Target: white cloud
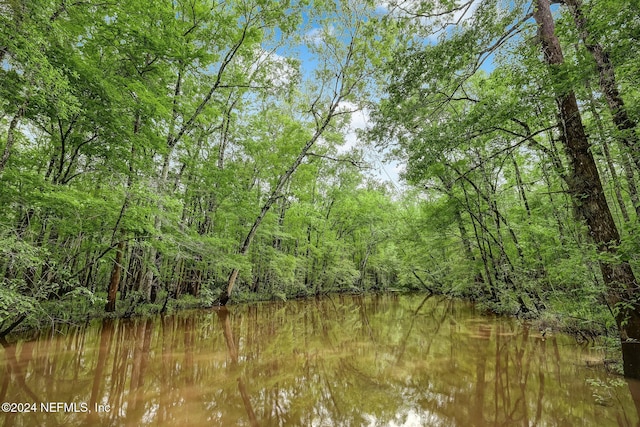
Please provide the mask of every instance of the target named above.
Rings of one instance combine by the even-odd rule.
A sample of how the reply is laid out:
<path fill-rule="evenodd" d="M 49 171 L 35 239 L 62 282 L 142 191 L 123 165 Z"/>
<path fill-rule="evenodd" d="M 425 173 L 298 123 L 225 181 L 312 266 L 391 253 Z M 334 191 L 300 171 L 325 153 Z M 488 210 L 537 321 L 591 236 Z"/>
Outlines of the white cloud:
<path fill-rule="evenodd" d="M 327 35 L 332 36 L 335 32 L 335 27 L 331 26 L 327 27 L 320 27 L 314 28 L 307 32 L 304 37 L 306 41 L 314 45 L 318 46 L 324 43 L 324 40 Z"/>
<path fill-rule="evenodd" d="M 337 148 L 339 154 L 344 154 L 357 147 L 362 147 L 365 142 L 360 140 L 358 135 L 358 131 L 369 129 L 372 125 L 370 117 L 370 112 L 366 109 L 360 109 L 353 103 L 349 102 L 345 102 L 340 105 L 340 111 L 352 111 L 349 124 L 344 135 L 344 143 Z M 372 167 L 371 174 L 375 179 L 385 182 L 389 182 L 398 190 L 403 188 L 400 178 L 400 174 L 404 171 L 404 164 L 394 161 L 384 160 L 385 154 L 377 151 L 374 146 L 365 147 L 365 161 Z"/>
<path fill-rule="evenodd" d="M 255 80 L 264 79 L 275 87 L 281 87 L 286 86 L 298 77 L 299 72 L 290 59 L 278 54 L 274 51 L 268 51 L 263 49 L 259 49 L 256 53 L 256 60 L 250 65 L 250 72 Z"/>
<path fill-rule="evenodd" d="M 462 23 L 468 20 L 472 17 L 479 6 L 482 0 L 466 0 L 468 1 L 457 2 L 458 6 L 463 6 L 460 10 L 454 12 L 451 18 L 451 22 L 456 23 Z"/>
<path fill-rule="evenodd" d="M 359 109 L 354 103 L 348 102 L 344 102 L 339 106 L 339 110 L 344 111 L 351 111 L 349 124 L 344 135 L 345 141 L 338 149 L 338 153 L 344 153 L 349 151 L 357 145 L 358 141 L 358 136 L 357 134 L 358 130 L 364 130 L 368 128 L 370 121 L 369 112 L 364 109 Z"/>

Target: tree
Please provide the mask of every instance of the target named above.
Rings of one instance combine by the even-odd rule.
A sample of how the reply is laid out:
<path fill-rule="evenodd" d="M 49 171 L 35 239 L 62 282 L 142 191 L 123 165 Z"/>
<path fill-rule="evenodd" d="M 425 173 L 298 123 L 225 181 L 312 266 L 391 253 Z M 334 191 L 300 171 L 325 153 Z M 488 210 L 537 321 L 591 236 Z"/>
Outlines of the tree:
<path fill-rule="evenodd" d="M 613 120 L 618 132 L 617 137 L 626 152 L 622 154 L 622 163 L 625 170 L 631 198 L 637 214 L 640 212 L 640 204 L 635 183 L 634 173 L 626 159 L 627 151 L 636 165 L 637 170 L 640 170 L 640 144 L 637 133 L 637 122 L 628 112 L 619 89 L 614 66 L 609 53 L 599 41 L 597 36 L 591 32 L 589 23 L 583 9 L 583 3 L 579 0 L 566 0 L 566 4 L 572 16 L 581 40 L 595 62 L 598 75 L 599 87 L 605 99 Z"/>
<path fill-rule="evenodd" d="M 617 259 L 617 248 L 620 244 L 620 236 L 608 206 L 598 172 L 583 125 L 575 94 L 571 89 L 557 87 L 556 96 L 562 128 L 563 141 L 572 169 L 572 175 L 569 181 L 569 190 L 576 203 L 602 258 L 599 263 L 604 282 L 607 287 L 607 301 L 611 308 L 615 310 L 615 317 L 619 330 L 622 345 L 625 375 L 634 378 L 640 378 L 640 306 L 636 289 L 637 282 L 630 265 L 627 261 Z M 546 61 L 550 68 L 551 77 L 557 82 L 558 73 L 564 62 L 561 46 L 555 33 L 553 17 L 550 8 L 549 0 L 537 0 L 534 18 L 538 26 L 538 32 Z"/>
<path fill-rule="evenodd" d="M 554 292 L 554 283 L 543 279 L 559 258 L 538 258 L 537 267 L 530 269 L 517 229 L 531 229 L 525 235 L 535 237 L 532 209 L 522 173 L 539 162 L 548 187 L 554 185 L 549 173 L 560 179 L 560 188 L 570 196 L 564 207 L 553 201 L 554 215 L 558 218 L 559 208 L 571 212 L 586 225 L 588 235 L 595 245 L 609 305 L 614 312 L 623 343 L 626 374 L 635 378 L 639 375 L 633 349 L 639 332 L 636 283 L 631 266 L 623 253 L 619 252 L 620 236 L 607 202 L 594 157 L 582 123 L 575 92 L 578 72 L 564 61 L 559 39 L 555 33 L 549 2 L 522 2 L 505 7 L 494 0 L 457 4 L 446 2 L 417 2 L 407 6 L 407 2 L 391 2 L 389 21 L 402 21 L 412 28 L 411 34 L 399 44 L 387 71 L 390 78 L 385 97 L 376 113 L 377 126 L 372 135 L 376 140 L 394 148 L 395 155 L 408 161 L 406 176 L 412 183 L 430 188 L 443 187 L 438 180 L 461 189 L 476 236 L 475 247 L 485 265 L 485 281 L 494 281 L 501 286 L 489 285 L 495 290 L 506 289 L 518 298 L 524 295 L 537 306 L 541 299 L 535 288 L 514 286 L 516 282 L 543 281 L 538 288 Z M 514 227 L 500 205 L 508 200 L 506 196 L 508 174 L 512 174 L 526 216 Z M 580 223 L 571 218 L 567 223 L 579 231 L 571 236 L 579 246 L 585 247 Z M 569 249 L 562 221 L 558 221 L 563 250 Z M 542 44 L 546 62 L 539 61 L 537 41 Z M 518 164 L 523 155 L 530 156 L 529 164 Z M 446 179 L 444 169 L 453 170 L 453 178 Z M 540 247 L 537 237 L 526 246 Z M 539 37 L 532 37 L 534 29 L 539 29 Z M 568 167 L 563 164 L 563 151 L 568 161 Z M 518 305 L 527 307 L 527 301 L 522 300 Z M 544 167 L 544 161 L 550 162 L 551 168 Z M 532 26 L 531 17 L 535 17 L 536 27 Z M 498 186 L 504 195 L 499 197 Z"/>
<path fill-rule="evenodd" d="M 310 95 L 311 101 L 307 111 L 312 117 L 313 133 L 304 140 L 300 141 L 300 147 L 297 155 L 293 161 L 279 177 L 243 240 L 237 253 L 244 257 L 248 252 L 258 229 L 271 208 L 281 196 L 284 189 L 313 146 L 317 143 L 338 117 L 351 112 L 345 106 L 366 88 L 369 62 L 367 55 L 374 55 L 374 50 L 365 42 L 366 36 L 372 34 L 372 20 L 367 21 L 361 4 L 343 2 L 332 11 L 330 20 L 325 17 L 318 30 L 311 39 L 309 47 L 318 55 L 318 62 L 322 64 L 315 72 L 317 80 L 315 94 Z M 227 285 L 226 293 L 221 298 L 221 304 L 225 305 L 229 300 L 240 270 L 236 267 L 231 271 Z"/>

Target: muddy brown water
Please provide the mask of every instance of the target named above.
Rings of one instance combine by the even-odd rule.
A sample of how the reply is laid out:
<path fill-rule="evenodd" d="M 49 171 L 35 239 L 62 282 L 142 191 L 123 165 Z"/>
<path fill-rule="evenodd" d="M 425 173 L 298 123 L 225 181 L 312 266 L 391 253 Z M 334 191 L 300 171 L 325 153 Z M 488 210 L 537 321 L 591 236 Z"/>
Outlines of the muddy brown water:
<path fill-rule="evenodd" d="M 482 315 L 471 304 L 439 297 L 378 295 L 370 296 L 334 296 L 321 299 L 234 306 L 224 309 L 199 310 L 149 318 L 97 321 L 40 335 L 37 339 L 11 344 L 0 351 L 0 423 L 5 426 L 278 426 L 599 426 L 639 426 L 638 405 L 631 392 L 639 386 L 608 373 L 597 362 L 603 358 L 602 350 L 593 345 L 578 344 L 573 337 L 555 334 L 543 338 L 538 331 L 514 319 Z"/>

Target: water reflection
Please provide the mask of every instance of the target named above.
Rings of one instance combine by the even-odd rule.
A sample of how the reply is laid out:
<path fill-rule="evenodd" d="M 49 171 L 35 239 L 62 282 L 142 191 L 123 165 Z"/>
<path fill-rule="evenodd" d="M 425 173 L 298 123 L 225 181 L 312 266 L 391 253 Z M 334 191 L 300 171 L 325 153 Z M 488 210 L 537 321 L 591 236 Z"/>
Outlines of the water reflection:
<path fill-rule="evenodd" d="M 165 426 L 236 425 L 459 425 L 463 426 L 562 425 L 638 425 L 638 416 L 631 391 L 638 390 L 638 382 L 619 388 L 601 368 L 588 368 L 586 362 L 601 357 L 596 349 L 577 345 L 570 337 L 552 336 L 544 339 L 537 332 L 513 320 L 477 315 L 471 305 L 437 297 L 385 296 L 358 297 L 340 296 L 325 299 L 252 305 L 131 320 L 106 320 L 66 330 L 63 335 L 44 335 L 36 340 L 15 345 L 4 342 L 0 365 L 0 400 L 19 403 L 67 402 L 67 412 L 49 413 L 44 412 L 0 414 L 4 426 L 60 425 L 113 426 L 161 425 Z M 599 405 L 593 394 L 603 395 Z"/>

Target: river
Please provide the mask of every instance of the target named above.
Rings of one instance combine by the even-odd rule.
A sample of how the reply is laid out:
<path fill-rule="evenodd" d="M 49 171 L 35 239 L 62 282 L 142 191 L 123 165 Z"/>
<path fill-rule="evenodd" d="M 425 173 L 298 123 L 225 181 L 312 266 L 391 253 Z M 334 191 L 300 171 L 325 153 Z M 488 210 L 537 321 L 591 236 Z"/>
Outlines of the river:
<path fill-rule="evenodd" d="M 638 407 L 631 394 L 639 385 L 608 373 L 597 362 L 603 358 L 602 349 L 559 334 L 543 335 L 516 319 L 483 315 L 469 303 L 435 296 L 411 295 L 338 296 L 317 299 L 232 306 L 227 309 L 194 310 L 147 318 L 93 321 L 81 326 L 70 326 L 40 334 L 36 339 L 7 345 L 0 352 L 0 402 L 4 402 L 0 416 L 3 426 L 276 426 L 280 425 L 303 426 L 635 426 L 639 424 Z"/>

